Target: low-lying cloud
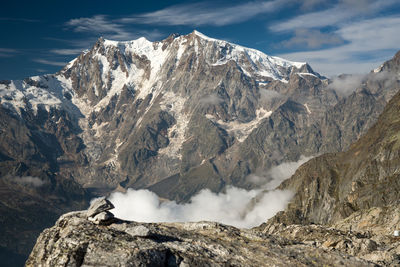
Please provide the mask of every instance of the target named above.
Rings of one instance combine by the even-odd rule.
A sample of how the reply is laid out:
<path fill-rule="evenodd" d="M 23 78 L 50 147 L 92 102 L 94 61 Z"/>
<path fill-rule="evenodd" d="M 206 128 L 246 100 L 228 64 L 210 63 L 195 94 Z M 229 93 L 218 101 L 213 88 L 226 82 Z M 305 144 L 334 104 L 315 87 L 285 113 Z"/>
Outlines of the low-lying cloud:
<path fill-rule="evenodd" d="M 363 86 L 364 84 L 369 83 L 382 83 L 383 88 L 386 89 L 395 86 L 400 78 L 400 75 L 396 73 L 383 70 L 377 73 L 373 72 L 365 75 L 358 74 L 348 75 L 342 75 L 334 77 L 330 80 L 333 81 L 327 87 L 334 90 L 341 96 L 347 96 Z M 372 87 L 369 89 L 374 90 L 374 88 Z"/>
<path fill-rule="evenodd" d="M 247 181 L 260 187 L 266 190 L 270 190 L 274 189 L 278 186 L 285 180 L 289 178 L 294 174 L 298 167 L 300 167 L 304 163 L 311 159 L 312 157 L 301 156 L 299 160 L 294 162 L 285 162 L 279 165 L 273 167 L 267 171 L 262 173 L 252 174 L 247 177 Z"/>
<path fill-rule="evenodd" d="M 20 177 L 17 176 L 12 179 L 12 181 L 18 184 L 26 186 L 40 187 L 47 183 L 46 182 L 37 177 L 30 176 L 26 176 Z"/>
<path fill-rule="evenodd" d="M 356 75 L 343 75 L 332 78 L 332 83 L 328 84 L 328 88 L 335 90 L 338 95 L 343 96 L 348 96 L 353 92 L 360 87 L 363 81 L 366 77 L 366 75 L 360 75 L 354 74 Z"/>
<path fill-rule="evenodd" d="M 125 193 L 117 192 L 112 194 L 108 199 L 114 204 L 115 208 L 113 211 L 116 217 L 123 219 L 144 222 L 183 222 L 206 221 L 214 221 L 242 228 L 248 228 L 257 226 L 273 216 L 279 211 L 284 209 L 292 196 L 292 192 L 276 190 L 266 192 L 261 189 L 247 191 L 247 190 L 234 187 L 228 187 L 224 193 L 214 193 L 207 189 L 203 190 L 192 198 L 190 202 L 185 204 L 178 204 L 174 201 L 161 202 L 156 194 L 147 190 L 136 190 L 130 189 Z"/>
<path fill-rule="evenodd" d="M 260 89 L 260 95 L 262 100 L 271 100 L 279 98 L 283 98 L 284 96 L 281 94 L 273 90 L 264 89 Z"/>
<path fill-rule="evenodd" d="M 300 165 L 309 160 L 311 158 L 302 156 L 299 161 L 293 162 L 287 162 L 272 168 L 262 176 L 252 175 L 247 178 L 258 182 L 259 189 L 247 190 L 230 186 L 224 192 L 218 193 L 214 193 L 207 189 L 203 190 L 196 195 L 192 197 L 189 203 L 179 204 L 174 201 L 160 201 L 159 197 L 154 193 L 148 190 L 138 190 L 128 189 L 127 193 L 115 192 L 108 198 L 115 206 L 113 212 L 116 217 L 123 219 L 144 222 L 175 222 L 214 221 L 242 228 L 249 228 L 257 226 L 266 221 L 280 211 L 284 209 L 294 194 L 289 191 L 276 190 L 275 188 L 284 180 L 290 177 Z"/>
<path fill-rule="evenodd" d="M 199 103 L 205 105 L 216 105 L 223 102 L 223 99 L 219 96 L 216 94 L 211 94 L 203 97 L 199 100 Z"/>

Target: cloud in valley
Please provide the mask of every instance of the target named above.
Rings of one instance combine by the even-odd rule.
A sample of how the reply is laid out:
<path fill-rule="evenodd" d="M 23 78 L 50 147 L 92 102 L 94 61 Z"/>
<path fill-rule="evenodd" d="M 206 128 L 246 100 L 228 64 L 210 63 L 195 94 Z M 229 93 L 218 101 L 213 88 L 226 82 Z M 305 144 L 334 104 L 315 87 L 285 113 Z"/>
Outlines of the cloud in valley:
<path fill-rule="evenodd" d="M 18 184 L 26 186 L 40 187 L 47 183 L 46 182 L 37 177 L 29 176 L 24 176 L 22 177 L 15 177 L 10 181 L 12 181 Z"/>
<path fill-rule="evenodd" d="M 284 97 L 283 95 L 273 90 L 264 89 L 260 89 L 260 95 L 262 100 L 270 100 L 278 98 L 280 98 Z"/>
<path fill-rule="evenodd" d="M 309 157 L 301 156 L 299 160 L 294 162 L 285 162 L 273 167 L 265 172 L 255 174 L 251 174 L 247 177 L 247 181 L 256 185 L 264 189 L 269 190 L 275 189 L 278 186 L 285 180 L 291 177 L 300 166 L 312 158 L 313 157 Z"/>
<path fill-rule="evenodd" d="M 279 211 L 284 209 L 292 197 L 292 193 L 288 191 L 281 191 L 277 190 L 265 192 L 261 189 L 248 191 L 243 189 L 232 187 L 228 187 L 224 193 L 214 193 L 207 189 L 203 190 L 191 198 L 190 202 L 185 204 L 178 204 L 174 201 L 161 202 L 156 194 L 147 190 L 138 190 L 128 189 L 127 193 L 115 192 L 108 198 L 115 206 L 113 212 L 116 217 L 128 220 L 132 220 L 142 222 L 181 222 L 204 221 L 214 221 L 243 228 L 248 228 L 257 226 L 273 216 Z"/>
<path fill-rule="evenodd" d="M 211 94 L 203 97 L 199 100 L 199 103 L 205 105 L 216 105 L 223 102 L 223 99 L 219 96 L 216 94 Z"/>
<path fill-rule="evenodd" d="M 174 201 L 161 202 L 155 193 L 147 190 L 138 190 L 128 189 L 127 193 L 115 192 L 108 198 L 115 206 L 113 212 L 117 218 L 142 222 L 178 222 L 201 221 L 214 221 L 243 228 L 248 228 L 257 226 L 264 222 L 286 207 L 293 195 L 291 191 L 274 190 L 280 183 L 291 176 L 299 166 L 311 158 L 302 156 L 299 161 L 283 163 L 270 169 L 264 176 L 250 175 L 247 179 L 259 185 L 259 189 L 247 190 L 230 186 L 226 188 L 225 192 L 218 193 L 214 193 L 207 189 L 202 190 L 196 195 L 192 197 L 189 203 L 182 204 L 178 204 Z"/>

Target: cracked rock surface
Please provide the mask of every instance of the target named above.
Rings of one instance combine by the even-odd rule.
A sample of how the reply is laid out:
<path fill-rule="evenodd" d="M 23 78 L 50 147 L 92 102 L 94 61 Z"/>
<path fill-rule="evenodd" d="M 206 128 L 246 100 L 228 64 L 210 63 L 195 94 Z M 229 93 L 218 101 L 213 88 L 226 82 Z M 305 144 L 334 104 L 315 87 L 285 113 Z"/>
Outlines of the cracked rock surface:
<path fill-rule="evenodd" d="M 25 266 L 323 266 L 327 265 L 354 266 L 375 266 L 374 263 L 337 251 L 325 249 L 306 242 L 272 235 L 255 230 L 238 229 L 234 227 L 212 222 L 180 223 L 142 223 L 114 220 L 110 225 L 97 225 L 88 220 L 84 212 L 72 212 L 62 216 L 53 227 L 45 230 L 40 236 Z"/>

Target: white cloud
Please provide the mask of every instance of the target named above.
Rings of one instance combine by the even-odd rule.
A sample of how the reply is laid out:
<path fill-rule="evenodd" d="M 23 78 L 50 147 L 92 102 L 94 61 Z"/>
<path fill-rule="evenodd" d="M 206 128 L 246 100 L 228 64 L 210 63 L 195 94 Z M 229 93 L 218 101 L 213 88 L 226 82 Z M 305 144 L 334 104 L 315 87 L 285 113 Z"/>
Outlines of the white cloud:
<path fill-rule="evenodd" d="M 397 0 L 383 0 L 373 1 L 345 0 L 331 8 L 320 11 L 307 13 L 286 21 L 277 23 L 269 26 L 270 30 L 275 32 L 290 31 L 301 28 L 322 28 L 326 26 L 335 26 L 347 23 L 351 20 L 359 20 L 366 16 L 377 14 L 381 11 L 397 3 Z"/>
<path fill-rule="evenodd" d="M 335 90 L 339 95 L 343 96 L 347 96 L 349 95 L 357 89 L 359 88 L 366 76 L 367 75 L 342 75 L 344 76 L 340 76 L 332 78 L 332 83 L 328 84 L 328 88 Z"/>
<path fill-rule="evenodd" d="M 289 178 L 294 174 L 298 167 L 299 167 L 304 163 L 311 159 L 312 157 L 301 156 L 299 160 L 294 162 L 285 162 L 273 167 L 269 170 L 265 172 L 254 174 L 252 174 L 247 177 L 247 181 L 256 185 L 264 189 L 269 190 L 275 189 L 278 186 L 285 180 Z"/>
<path fill-rule="evenodd" d="M 114 40 L 131 40 L 136 39 L 143 36 L 151 40 L 157 39 L 164 35 L 156 29 L 150 31 L 142 30 L 134 30 L 130 29 L 128 30 L 124 24 L 115 20 L 110 19 L 108 16 L 102 15 L 96 15 L 92 17 L 86 17 L 71 19 L 64 24 L 68 27 L 66 28 L 71 28 L 73 31 L 78 32 L 95 35 L 102 35 L 107 38 Z"/>
<path fill-rule="evenodd" d="M 209 105 L 216 105 L 224 101 L 223 100 L 220 96 L 219 96 L 216 94 L 209 94 L 211 95 L 207 95 L 201 98 L 199 101 L 200 104 Z"/>
<path fill-rule="evenodd" d="M 84 49 L 76 48 L 71 48 L 73 49 L 69 48 L 71 49 L 54 49 L 50 50 L 51 53 L 59 55 L 77 55 L 81 53 Z"/>
<path fill-rule="evenodd" d="M 18 53 L 18 50 L 14 49 L 6 48 L 0 48 L 0 57 L 11 57 Z"/>
<path fill-rule="evenodd" d="M 291 1 L 287 0 L 276 0 L 272 1 L 258 1 L 232 6 L 212 6 L 208 3 L 196 3 L 171 6 L 164 9 L 152 12 L 124 18 L 119 21 L 129 23 L 147 24 L 170 25 L 192 25 L 196 26 L 205 25 L 209 25 L 222 26 L 242 22 L 250 19 L 258 15 L 275 11 L 278 9 L 283 7 Z"/>
<path fill-rule="evenodd" d="M 356 23 L 343 25 L 340 29 L 334 32 L 343 39 L 346 43 L 337 47 L 312 51 L 299 52 L 283 54 L 278 55 L 291 60 L 305 60 L 321 73 L 325 75 L 337 75 L 343 73 L 365 73 L 376 67 L 386 60 L 392 57 L 399 48 L 400 36 L 398 33 L 400 26 L 400 17 L 396 16 L 389 16 L 385 17 L 363 20 Z"/>
<path fill-rule="evenodd" d="M 260 89 L 260 95 L 262 100 L 272 100 L 277 98 L 281 98 L 284 97 L 283 95 L 273 90 L 264 89 Z"/>
<path fill-rule="evenodd" d="M 294 47 L 299 46 L 303 47 L 304 46 L 310 48 L 319 48 L 325 45 L 334 45 L 341 44 L 345 41 L 337 35 L 330 33 L 322 33 L 321 31 L 312 29 L 313 30 L 307 29 L 296 29 L 295 34 L 292 38 L 286 41 L 282 42 L 283 45 L 287 47 Z"/>
<path fill-rule="evenodd" d="M 293 196 L 292 192 L 278 190 L 274 189 L 283 181 L 289 178 L 293 175 L 298 167 L 311 158 L 302 156 L 295 162 L 286 162 L 272 168 L 261 176 L 251 175 L 247 177 L 248 181 L 255 183 L 261 187 L 259 189 L 247 190 L 234 187 L 228 187 L 223 193 L 214 193 L 207 189 L 203 190 L 196 195 L 192 197 L 188 204 L 178 204 L 173 201 L 161 202 L 156 194 L 147 190 L 138 190 L 128 189 L 127 193 L 115 192 L 109 198 L 116 208 L 113 211 L 116 217 L 123 219 L 144 222 L 177 222 L 200 221 L 215 221 L 238 227 L 247 228 L 254 227 L 264 222 L 275 215 L 279 211 L 283 210 Z"/>
<path fill-rule="evenodd" d="M 33 59 L 33 61 L 39 63 L 47 65 L 58 66 L 64 66 L 68 63 L 58 61 L 54 61 L 43 59 Z"/>
<path fill-rule="evenodd" d="M 15 177 L 11 180 L 14 182 L 18 184 L 20 184 L 26 186 L 40 187 L 47 183 L 37 177 L 29 176 L 25 176 L 23 177 Z"/>
<path fill-rule="evenodd" d="M 138 190 L 128 189 L 127 193 L 115 192 L 108 199 L 113 203 L 115 207 L 113 211 L 116 217 L 129 220 L 144 222 L 177 222 L 200 221 L 215 221 L 234 226 L 248 228 L 256 226 L 264 222 L 273 216 L 279 211 L 284 209 L 292 196 L 292 192 L 275 190 L 266 192 L 261 190 L 252 190 L 248 191 L 233 187 L 228 187 L 225 193 L 216 194 L 207 189 L 194 196 L 188 204 L 178 204 L 173 201 L 161 202 L 155 193 L 145 190 Z"/>

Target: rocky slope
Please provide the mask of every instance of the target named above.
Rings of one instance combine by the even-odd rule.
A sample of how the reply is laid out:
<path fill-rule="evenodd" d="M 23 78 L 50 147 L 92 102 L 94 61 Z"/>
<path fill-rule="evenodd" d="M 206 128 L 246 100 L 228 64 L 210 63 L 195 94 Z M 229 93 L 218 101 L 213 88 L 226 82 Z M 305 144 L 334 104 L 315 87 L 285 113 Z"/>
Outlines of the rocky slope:
<path fill-rule="evenodd" d="M 34 223 L 42 208 L 49 211 L 48 223 L 65 211 L 85 206 L 89 195 L 103 195 L 116 189 L 135 188 L 149 188 L 165 198 L 185 201 L 205 187 L 217 192 L 230 184 L 247 188 L 255 187 L 245 179 L 251 173 L 263 173 L 271 167 L 285 161 L 297 161 L 301 155 L 309 156 L 324 152 L 340 151 L 354 141 L 373 124 L 386 103 L 399 88 L 398 80 L 388 79 L 399 71 L 398 56 L 365 78 L 359 89 L 349 96 L 338 95 L 330 86 L 332 82 L 316 73 L 305 63 L 292 62 L 263 54 L 258 51 L 207 37 L 197 31 L 183 36 L 173 35 L 159 42 L 151 42 L 143 38 L 126 42 L 116 42 L 100 38 L 93 48 L 84 52 L 56 74 L 32 77 L 19 81 L 0 81 L 0 175 L 3 192 L 1 198 L 2 212 L 9 214 L 1 228 L 1 246 L 8 249 L 13 240 L 28 250 L 31 243 L 22 238 L 12 223 L 9 218 L 22 223 L 29 213 L 29 221 Z M 12 205 L 19 197 L 31 199 L 22 209 Z"/>
<path fill-rule="evenodd" d="M 282 219 L 287 218 L 289 222 L 308 223 L 331 224 L 348 217 L 356 212 L 367 211 L 373 208 L 377 208 L 388 211 L 387 207 L 399 205 L 400 190 L 399 186 L 399 137 L 400 125 L 399 121 L 400 111 L 400 94 L 396 94 L 390 101 L 374 126 L 345 152 L 328 154 L 315 158 L 300 167 L 290 179 L 282 183 L 279 188 L 293 190 L 296 194 L 288 210 L 282 214 Z M 388 232 L 394 229 L 387 228 Z"/>
<path fill-rule="evenodd" d="M 115 218 L 94 222 L 86 211 L 70 213 L 62 216 L 53 227 L 45 230 L 40 236 L 25 266 L 176 266 L 313 266 L 376 266 L 372 262 L 352 256 L 340 252 L 318 247 L 311 242 L 295 240 L 295 238 L 287 238 L 266 234 L 256 230 L 246 230 L 211 222 L 146 224 L 134 222 L 122 221 Z M 355 235 L 346 239 L 347 244 L 359 244 L 358 252 L 365 252 L 374 251 L 377 245 L 366 237 Z M 328 235 L 339 239 L 343 236 L 338 232 L 315 229 L 314 235 Z M 105 208 L 96 211 L 104 213 Z M 304 232 L 302 228 L 296 232 Z M 94 209 L 90 209 L 92 215 Z"/>
<path fill-rule="evenodd" d="M 300 167 L 292 177 L 281 184 L 280 189 L 292 190 L 295 194 L 287 209 L 279 213 L 265 224 L 259 227 L 262 231 L 285 236 L 294 234 L 288 229 L 302 225 L 310 225 L 317 224 L 335 228 L 339 231 L 358 232 L 369 236 L 381 248 L 371 255 L 365 256 L 366 259 L 373 259 L 378 263 L 386 265 L 398 265 L 400 252 L 399 239 L 392 236 L 395 230 L 399 230 L 400 220 L 399 212 L 400 206 L 399 161 L 400 103 L 400 93 L 397 93 L 389 102 L 375 125 L 345 152 L 326 154 L 311 160 Z M 328 242 L 332 248 L 341 250 L 342 244 L 334 238 Z M 393 60 L 399 60 L 399 52 Z M 381 69 L 385 67 L 390 64 L 384 64 Z M 316 240 L 321 240 L 316 236 Z"/>

